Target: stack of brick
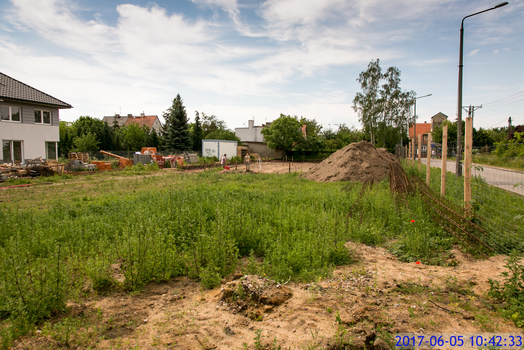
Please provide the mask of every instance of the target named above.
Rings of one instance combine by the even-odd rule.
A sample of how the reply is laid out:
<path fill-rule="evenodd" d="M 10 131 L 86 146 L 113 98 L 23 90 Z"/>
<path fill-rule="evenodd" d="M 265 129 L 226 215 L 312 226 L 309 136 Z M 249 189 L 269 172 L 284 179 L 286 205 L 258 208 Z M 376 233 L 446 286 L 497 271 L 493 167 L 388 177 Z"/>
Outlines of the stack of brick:
<path fill-rule="evenodd" d="M 68 153 L 68 159 L 71 160 L 78 160 L 82 162 L 87 163 L 89 162 L 89 154 L 87 153 L 78 152 Z"/>
<path fill-rule="evenodd" d="M 91 164 L 95 164 L 97 168 L 99 171 L 110 170 L 112 169 L 111 163 L 110 162 L 98 161 L 92 161 Z"/>

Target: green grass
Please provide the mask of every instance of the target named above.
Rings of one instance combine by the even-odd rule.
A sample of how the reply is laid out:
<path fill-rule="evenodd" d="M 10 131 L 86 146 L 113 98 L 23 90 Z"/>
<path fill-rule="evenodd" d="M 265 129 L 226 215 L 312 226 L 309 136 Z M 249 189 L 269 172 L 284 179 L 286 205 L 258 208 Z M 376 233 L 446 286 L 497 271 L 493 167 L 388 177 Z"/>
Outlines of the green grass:
<path fill-rule="evenodd" d="M 502 157 L 495 154 L 485 153 L 480 153 L 472 156 L 472 163 L 492 166 L 499 167 L 516 170 L 524 170 L 524 157 L 520 156 L 506 157 Z"/>
<path fill-rule="evenodd" d="M 33 325 L 64 311 L 66 300 L 83 298 L 82 289 L 88 280 L 97 294 L 117 290 L 137 291 L 150 282 L 162 282 L 181 275 L 201 280 L 208 289 L 217 286 L 223 277 L 239 268 L 239 257 L 251 255 L 252 268 L 282 282 L 290 279 L 310 281 L 319 276 L 330 275 L 334 266 L 351 263 L 351 252 L 344 246 L 348 240 L 374 245 L 388 244 L 394 240 L 394 252 L 404 260 L 437 263 L 439 254 L 451 246 L 452 239 L 437 226 L 426 219 L 423 207 L 416 197 L 408 198 L 411 210 L 398 206 L 391 196 L 387 182 L 376 184 L 359 198 L 361 184 L 349 186 L 345 183 L 317 183 L 302 179 L 295 174 L 223 174 L 213 171 L 188 174 L 167 171 L 151 176 L 153 169 L 132 168 L 118 174 L 103 173 L 69 179 L 60 177 L 50 185 L 43 181 L 32 187 L 5 190 L 0 205 L 0 318 L 1 347 L 7 347 L 14 338 L 32 329 Z M 120 283 L 113 278 L 110 266 L 119 262 L 126 282 Z"/>
<path fill-rule="evenodd" d="M 524 227 L 522 224 L 522 218 L 524 218 L 524 196 L 519 195 L 487 184 L 481 177 L 473 177 L 471 184 L 472 195 L 471 206 L 473 213 L 477 215 L 475 222 L 487 232 L 483 239 L 487 244 L 493 248 L 499 253 L 508 254 L 514 249 L 524 252 L 524 244 L 522 238 L 524 235 Z M 445 198 L 460 206 L 464 206 L 464 176 L 457 178 L 454 173 L 448 172 L 446 178 L 446 193 Z M 430 186 L 436 193 L 440 193 L 441 181 L 441 168 L 431 168 L 430 177 Z M 416 174 L 426 180 L 426 166 L 421 167 L 421 171 L 418 171 L 417 167 L 406 166 L 407 172 Z"/>

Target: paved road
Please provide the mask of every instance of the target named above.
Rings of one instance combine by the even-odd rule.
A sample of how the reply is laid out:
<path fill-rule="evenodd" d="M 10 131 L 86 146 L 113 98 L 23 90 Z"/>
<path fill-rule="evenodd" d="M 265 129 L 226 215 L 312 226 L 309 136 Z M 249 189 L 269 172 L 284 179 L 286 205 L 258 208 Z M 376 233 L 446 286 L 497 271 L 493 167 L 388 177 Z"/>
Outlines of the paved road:
<path fill-rule="evenodd" d="M 480 175 L 488 184 L 523 195 L 524 195 L 524 171 L 509 170 L 485 165 L 474 165 L 472 171 L 472 175 Z M 455 173 L 456 169 L 455 161 L 447 161 L 446 167 L 448 172 Z M 442 163 L 441 159 L 431 159 L 431 166 L 440 168 Z M 426 159 L 422 157 L 421 162 L 426 167 Z"/>

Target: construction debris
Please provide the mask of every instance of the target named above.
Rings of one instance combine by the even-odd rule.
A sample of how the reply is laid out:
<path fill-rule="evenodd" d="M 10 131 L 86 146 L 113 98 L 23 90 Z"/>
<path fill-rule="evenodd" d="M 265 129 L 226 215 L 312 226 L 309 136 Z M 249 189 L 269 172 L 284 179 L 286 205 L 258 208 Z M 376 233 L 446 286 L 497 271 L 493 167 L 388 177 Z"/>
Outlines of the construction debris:
<path fill-rule="evenodd" d="M 28 177 L 51 176 L 59 172 L 58 170 L 59 168 L 63 169 L 63 164 L 57 163 L 56 161 L 51 165 L 46 161 L 41 158 L 36 158 L 29 161 L 24 165 L 18 165 L 4 164 L 0 166 L 0 182 L 10 179 L 14 179 Z M 55 166 L 57 170 L 53 169 Z"/>
<path fill-rule="evenodd" d="M 111 157 L 117 158 L 119 162 L 119 166 L 120 168 L 124 168 L 129 166 L 133 166 L 133 160 L 131 159 L 120 156 L 101 150 L 100 153 Z M 97 168 L 99 162 L 92 162 L 92 164 L 97 164 Z M 99 170 L 103 170 L 100 168 L 99 166 Z M 110 164 L 109 162 L 109 166 L 111 166 Z"/>

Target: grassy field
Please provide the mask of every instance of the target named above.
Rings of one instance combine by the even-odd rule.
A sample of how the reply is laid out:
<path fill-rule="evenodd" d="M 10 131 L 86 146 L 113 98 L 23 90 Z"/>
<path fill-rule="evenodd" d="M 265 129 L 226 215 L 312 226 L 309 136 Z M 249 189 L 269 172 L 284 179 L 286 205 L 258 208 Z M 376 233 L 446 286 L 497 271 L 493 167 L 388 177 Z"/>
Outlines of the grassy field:
<path fill-rule="evenodd" d="M 15 338 L 33 328 L 35 324 L 65 310 L 66 300 L 81 300 L 87 283 L 100 293 L 116 290 L 139 291 L 146 283 L 166 281 L 176 276 L 187 276 L 200 280 L 203 286 L 209 288 L 217 286 L 223 277 L 239 269 L 239 257 L 249 257 L 245 273 L 265 274 L 278 281 L 296 280 L 309 281 L 319 276 L 329 275 L 335 266 L 351 263 L 352 255 L 344 244 L 350 240 L 373 245 L 385 245 L 404 261 L 421 261 L 428 264 L 444 264 L 446 252 L 455 240 L 428 219 L 417 197 L 408 197 L 409 210 L 394 201 L 387 182 L 376 184 L 369 190 L 361 193 L 361 183 L 317 183 L 301 179 L 295 174 L 224 174 L 213 171 L 188 174 L 135 167 L 125 171 L 76 177 L 67 176 L 37 180 L 34 186 L 2 190 L 0 200 L 0 334 L 4 348 Z M 119 282 L 112 277 L 112 264 L 120 264 L 125 281 Z M 5 182 L 4 186 L 23 182 Z"/>

